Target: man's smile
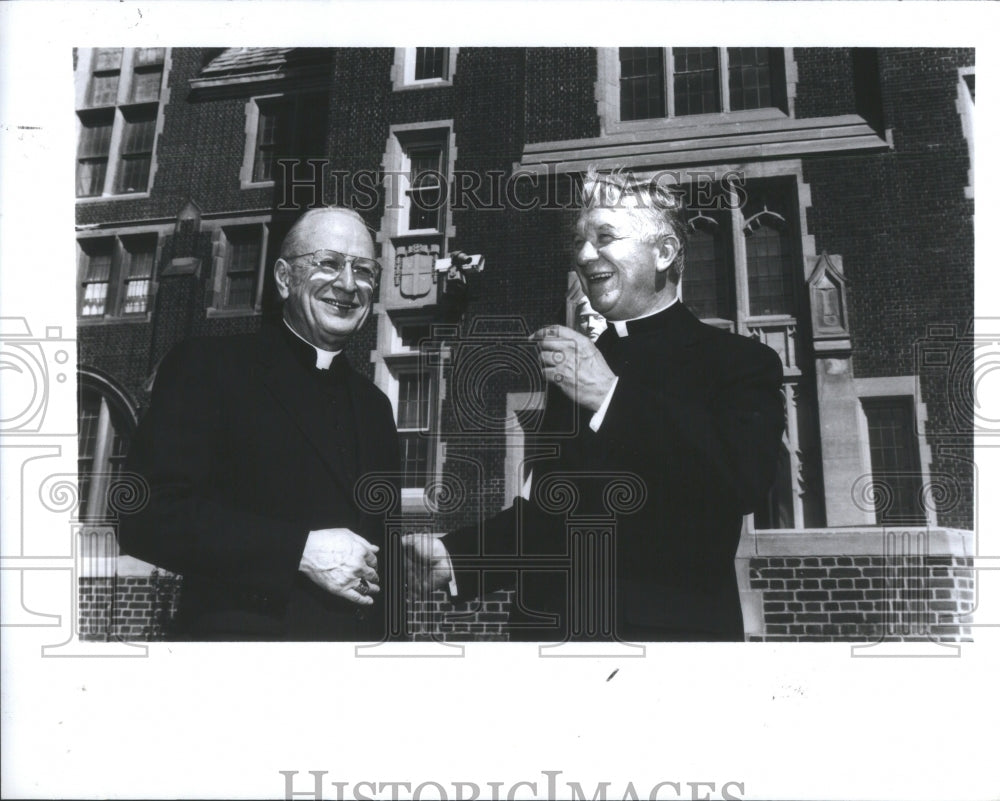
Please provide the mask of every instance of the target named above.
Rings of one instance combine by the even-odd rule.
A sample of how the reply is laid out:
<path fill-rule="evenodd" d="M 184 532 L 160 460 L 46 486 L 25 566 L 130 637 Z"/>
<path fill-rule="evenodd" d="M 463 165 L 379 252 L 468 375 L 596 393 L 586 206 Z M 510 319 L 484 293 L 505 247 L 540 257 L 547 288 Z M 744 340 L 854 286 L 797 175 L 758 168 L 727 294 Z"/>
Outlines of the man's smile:
<path fill-rule="evenodd" d="M 359 308 L 361 304 L 354 298 L 340 298 L 336 297 L 324 297 L 318 298 L 321 302 L 330 307 L 346 311 L 351 311 Z"/>

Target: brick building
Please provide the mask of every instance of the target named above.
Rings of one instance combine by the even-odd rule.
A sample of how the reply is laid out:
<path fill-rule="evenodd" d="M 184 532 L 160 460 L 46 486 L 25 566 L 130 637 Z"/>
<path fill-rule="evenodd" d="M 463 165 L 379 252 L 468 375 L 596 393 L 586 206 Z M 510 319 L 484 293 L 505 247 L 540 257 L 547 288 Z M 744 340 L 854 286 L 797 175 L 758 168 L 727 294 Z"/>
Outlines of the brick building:
<path fill-rule="evenodd" d="M 403 445 L 403 505 L 409 527 L 445 531 L 496 512 L 520 492 L 543 388 L 522 343 L 526 334 L 548 322 L 572 323 L 579 292 L 571 276 L 567 248 L 574 179 L 589 167 L 624 167 L 675 187 L 687 197 L 689 250 L 681 297 L 703 320 L 770 344 L 784 361 L 787 426 L 779 478 L 767 504 L 749 517 L 737 561 L 750 640 L 966 638 L 973 600 L 974 473 L 972 459 L 973 174 L 974 53 L 970 50 L 808 48 L 349 48 L 81 49 L 76 56 L 78 290 L 80 390 L 80 633 L 83 638 L 155 637 L 170 611 L 176 579 L 116 555 L 115 513 L 134 499 L 116 476 L 163 354 L 184 337 L 252 331 L 276 308 L 270 269 L 283 234 L 302 208 L 323 204 L 351 205 L 376 233 L 384 270 L 375 313 L 347 352 L 392 400 Z M 502 638 L 506 594 L 459 618 L 442 599 L 410 614 L 417 636 Z M 448 256 L 457 250 L 475 257 L 463 268 Z"/>

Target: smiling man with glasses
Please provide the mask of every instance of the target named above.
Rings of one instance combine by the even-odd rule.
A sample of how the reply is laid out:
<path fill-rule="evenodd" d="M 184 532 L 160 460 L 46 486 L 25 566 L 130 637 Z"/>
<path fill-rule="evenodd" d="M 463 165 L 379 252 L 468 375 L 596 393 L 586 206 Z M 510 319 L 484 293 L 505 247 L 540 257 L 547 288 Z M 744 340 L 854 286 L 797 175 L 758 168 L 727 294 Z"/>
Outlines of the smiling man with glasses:
<path fill-rule="evenodd" d="M 384 539 L 384 519 L 359 509 L 353 494 L 358 479 L 367 473 L 398 474 L 398 441 L 391 406 L 385 395 L 350 366 L 341 350 L 369 318 L 380 273 L 372 239 L 362 218 L 350 209 L 326 208 L 308 211 L 289 229 L 274 267 L 275 286 L 283 301 L 282 320 L 251 335 L 190 340 L 175 347 L 160 364 L 149 410 L 140 424 L 129 457 L 130 469 L 143 476 L 150 489 L 148 504 L 121 521 L 120 538 L 123 551 L 184 576 L 173 636 L 193 640 L 379 640 L 385 635 L 385 614 L 380 592 L 379 555 Z"/>

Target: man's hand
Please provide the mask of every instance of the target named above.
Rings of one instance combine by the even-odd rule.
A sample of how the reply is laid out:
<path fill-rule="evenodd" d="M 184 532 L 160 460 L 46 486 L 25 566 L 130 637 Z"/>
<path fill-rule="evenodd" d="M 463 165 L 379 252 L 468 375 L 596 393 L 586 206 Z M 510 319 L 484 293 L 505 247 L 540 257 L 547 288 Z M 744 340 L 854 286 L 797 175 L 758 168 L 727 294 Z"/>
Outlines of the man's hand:
<path fill-rule="evenodd" d="M 594 412 L 598 410 L 611 388 L 616 375 L 611 370 L 601 353 L 587 337 L 565 326 L 557 325 L 546 327 L 535 332 L 530 339 L 539 345 L 545 379 L 558 387 L 573 401 Z"/>
<path fill-rule="evenodd" d="M 428 534 L 407 534 L 401 537 L 401 544 L 406 567 L 407 587 L 410 593 L 419 597 L 424 596 L 437 589 L 443 589 L 448 585 L 452 575 L 451 564 L 447 549 L 438 537 Z"/>
<path fill-rule="evenodd" d="M 314 582 L 331 594 L 337 595 L 360 605 L 372 605 L 374 601 L 369 594 L 379 592 L 376 552 L 380 549 L 349 529 L 343 527 L 311 531 L 308 535 L 299 568 Z"/>

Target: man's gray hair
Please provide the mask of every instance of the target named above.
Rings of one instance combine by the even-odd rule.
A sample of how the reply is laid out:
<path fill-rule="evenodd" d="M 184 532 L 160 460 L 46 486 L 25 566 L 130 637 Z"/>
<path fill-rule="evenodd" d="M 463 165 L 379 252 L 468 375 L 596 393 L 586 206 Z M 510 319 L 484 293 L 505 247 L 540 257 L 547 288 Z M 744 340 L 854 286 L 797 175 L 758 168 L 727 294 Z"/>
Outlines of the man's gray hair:
<path fill-rule="evenodd" d="M 306 211 L 295 221 L 282 241 L 279 253 L 281 258 L 287 259 L 292 256 L 301 254 L 303 245 L 301 241 L 301 230 L 306 222 L 316 217 L 334 213 L 353 218 L 362 223 L 366 229 L 371 230 L 361 215 L 352 208 L 328 206 Z"/>
<path fill-rule="evenodd" d="M 591 166 L 583 178 L 582 195 L 582 212 L 598 208 L 621 208 L 634 220 L 638 234 L 644 241 L 652 243 L 666 236 L 673 236 L 678 242 L 678 251 L 666 274 L 671 283 L 677 284 L 683 271 L 687 241 L 686 228 L 683 218 L 683 203 L 681 191 L 661 184 L 657 179 L 640 179 L 630 172 L 619 168 L 608 173 L 601 173 Z"/>

